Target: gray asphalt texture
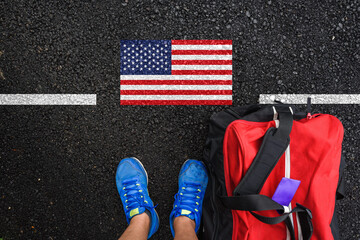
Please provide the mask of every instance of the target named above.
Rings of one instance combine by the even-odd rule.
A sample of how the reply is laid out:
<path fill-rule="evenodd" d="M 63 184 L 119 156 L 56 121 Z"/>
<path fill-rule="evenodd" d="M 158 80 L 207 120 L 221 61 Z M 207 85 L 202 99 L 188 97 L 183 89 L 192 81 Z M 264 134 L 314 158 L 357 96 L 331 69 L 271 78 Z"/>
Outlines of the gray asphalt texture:
<path fill-rule="evenodd" d="M 177 176 L 182 163 L 188 158 L 201 159 L 208 128 L 208 120 L 212 114 L 226 108 L 222 106 L 119 106 L 120 39 L 233 39 L 233 106 L 257 103 L 260 93 L 345 93 L 360 93 L 360 4 L 359 0 L 317 1 L 204 1 L 137 1 L 133 0 L 109 1 L 21 1 L 5 0 L 0 3 L 1 36 L 0 43 L 0 94 L 29 93 L 65 93 L 98 94 L 97 106 L 0 106 L 0 237 L 7 239 L 117 239 L 127 226 L 114 179 L 117 165 L 123 157 L 136 156 L 142 161 L 149 175 L 149 191 L 160 215 L 161 227 L 152 239 L 170 239 L 169 216 L 177 186 Z M 359 158 L 360 134 L 359 105 L 314 105 L 313 111 L 336 115 L 344 123 L 345 133 L 343 151 L 348 165 L 345 172 L 347 197 L 338 203 L 341 239 L 360 239 L 360 167 Z"/>

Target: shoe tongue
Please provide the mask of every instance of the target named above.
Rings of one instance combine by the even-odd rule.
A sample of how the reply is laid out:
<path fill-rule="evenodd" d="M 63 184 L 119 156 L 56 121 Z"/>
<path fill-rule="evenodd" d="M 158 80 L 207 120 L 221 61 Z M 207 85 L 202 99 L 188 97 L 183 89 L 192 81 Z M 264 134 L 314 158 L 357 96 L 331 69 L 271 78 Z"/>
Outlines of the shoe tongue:
<path fill-rule="evenodd" d="M 131 210 L 130 209 L 129 217 L 131 218 L 144 212 L 145 212 L 145 208 L 143 207 L 137 207 L 139 208 L 135 208 Z"/>
<path fill-rule="evenodd" d="M 194 216 L 195 217 L 193 212 L 190 211 L 185 209 L 179 209 L 179 211 L 176 217 L 180 216 L 184 216 L 188 217 L 192 220 L 194 220 Z"/>

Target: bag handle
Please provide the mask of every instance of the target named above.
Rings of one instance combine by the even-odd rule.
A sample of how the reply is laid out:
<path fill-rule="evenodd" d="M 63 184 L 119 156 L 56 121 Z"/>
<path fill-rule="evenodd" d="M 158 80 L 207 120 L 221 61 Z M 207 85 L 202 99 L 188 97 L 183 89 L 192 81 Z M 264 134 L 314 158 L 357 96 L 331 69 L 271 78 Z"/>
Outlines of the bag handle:
<path fill-rule="evenodd" d="M 256 218 L 262 222 L 269 224 L 278 224 L 284 221 L 291 235 L 291 239 L 295 240 L 294 229 L 289 217 L 293 213 L 298 213 L 301 228 L 304 240 L 308 240 L 311 238 L 313 230 L 312 220 L 312 215 L 311 211 L 307 208 L 297 203 L 295 208 L 291 211 L 287 208 L 276 202 L 270 198 L 264 195 L 254 194 L 250 194 L 252 195 L 233 196 L 232 197 L 218 196 L 219 199 L 225 207 L 233 210 L 237 210 L 248 211 Z M 266 217 L 259 214 L 255 213 L 255 211 L 265 211 L 268 210 L 276 210 L 284 213 L 277 217 Z"/>

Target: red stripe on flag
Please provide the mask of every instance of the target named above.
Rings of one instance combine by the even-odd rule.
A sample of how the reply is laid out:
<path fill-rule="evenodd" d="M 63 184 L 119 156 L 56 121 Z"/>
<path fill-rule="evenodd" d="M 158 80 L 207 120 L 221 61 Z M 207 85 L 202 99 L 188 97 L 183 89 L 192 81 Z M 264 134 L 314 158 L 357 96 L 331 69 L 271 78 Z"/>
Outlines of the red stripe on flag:
<path fill-rule="evenodd" d="M 120 93 L 122 95 L 232 95 L 232 90 L 121 90 Z"/>
<path fill-rule="evenodd" d="M 172 44 L 177 45 L 230 45 L 232 44 L 232 40 L 172 40 Z"/>
<path fill-rule="evenodd" d="M 232 50 L 172 50 L 172 55 L 232 55 Z"/>
<path fill-rule="evenodd" d="M 232 100 L 121 100 L 119 105 L 232 105 Z"/>
<path fill-rule="evenodd" d="M 232 70 L 172 70 L 172 75 L 232 75 Z"/>
<path fill-rule="evenodd" d="M 232 60 L 172 60 L 171 64 L 174 65 L 232 65 Z"/>
<path fill-rule="evenodd" d="M 121 80 L 121 85 L 232 85 L 232 80 Z"/>

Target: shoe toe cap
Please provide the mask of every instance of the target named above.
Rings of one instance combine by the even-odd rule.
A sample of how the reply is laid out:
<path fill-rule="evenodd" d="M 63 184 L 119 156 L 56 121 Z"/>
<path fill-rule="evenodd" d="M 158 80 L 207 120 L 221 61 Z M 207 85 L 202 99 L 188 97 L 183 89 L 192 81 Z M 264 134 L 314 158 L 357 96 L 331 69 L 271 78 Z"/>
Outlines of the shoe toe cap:
<path fill-rule="evenodd" d="M 137 178 L 139 178 L 140 181 L 145 181 L 146 184 L 146 176 L 144 176 L 143 172 L 129 159 L 125 159 L 121 161 L 117 169 L 116 176 L 117 183 L 118 182 L 120 182 L 126 179 Z"/>
<path fill-rule="evenodd" d="M 182 172 L 182 173 L 180 176 L 181 181 L 187 181 L 196 182 L 206 186 L 208 181 L 208 179 L 207 172 L 204 165 L 200 162 L 194 160 L 189 162 Z"/>

